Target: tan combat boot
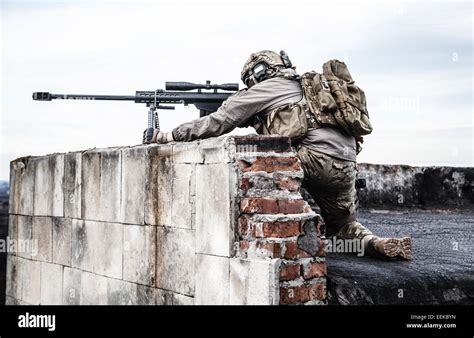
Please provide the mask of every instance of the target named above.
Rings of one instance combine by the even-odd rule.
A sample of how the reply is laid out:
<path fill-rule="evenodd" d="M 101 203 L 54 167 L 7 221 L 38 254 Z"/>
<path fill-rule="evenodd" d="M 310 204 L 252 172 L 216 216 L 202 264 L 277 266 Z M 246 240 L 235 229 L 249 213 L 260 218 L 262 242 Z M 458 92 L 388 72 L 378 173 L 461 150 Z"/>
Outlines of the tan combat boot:
<path fill-rule="evenodd" d="M 366 250 L 368 254 L 375 257 L 392 258 L 400 257 L 406 260 L 412 260 L 411 249 L 411 237 L 397 238 L 382 238 L 372 235 L 368 235 L 363 238 L 364 249 Z"/>

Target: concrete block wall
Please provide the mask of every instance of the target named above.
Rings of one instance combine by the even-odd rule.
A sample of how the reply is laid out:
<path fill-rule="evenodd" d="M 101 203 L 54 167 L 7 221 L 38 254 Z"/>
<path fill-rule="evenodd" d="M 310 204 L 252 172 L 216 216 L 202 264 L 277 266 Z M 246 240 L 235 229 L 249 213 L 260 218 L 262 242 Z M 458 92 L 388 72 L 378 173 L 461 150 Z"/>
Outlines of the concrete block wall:
<path fill-rule="evenodd" d="M 358 165 L 359 177 L 366 179 L 367 188 L 359 190 L 359 197 L 362 207 L 392 206 L 397 207 L 428 207 L 451 208 L 474 208 L 474 167 L 415 167 L 404 165 L 382 165 L 362 163 Z"/>
<path fill-rule="evenodd" d="M 324 249 L 319 238 L 319 219 L 302 199 L 299 190 L 302 174 L 300 165 L 286 138 L 253 136 L 229 136 L 189 143 L 98 149 L 37 157 L 24 157 L 11 162 L 9 236 L 17 245 L 7 256 L 6 304 L 136 304 L 159 305 L 230 304 L 323 304 L 326 296 Z M 310 249 L 302 244 L 307 236 L 317 234 Z"/>
<path fill-rule="evenodd" d="M 5 305 L 5 296 L 6 274 L 6 262 L 7 254 L 5 249 L 4 244 L 8 238 L 8 202 L 9 204 L 8 188 L 5 186 L 1 187 L 2 183 L 0 181 L 0 305 Z"/>

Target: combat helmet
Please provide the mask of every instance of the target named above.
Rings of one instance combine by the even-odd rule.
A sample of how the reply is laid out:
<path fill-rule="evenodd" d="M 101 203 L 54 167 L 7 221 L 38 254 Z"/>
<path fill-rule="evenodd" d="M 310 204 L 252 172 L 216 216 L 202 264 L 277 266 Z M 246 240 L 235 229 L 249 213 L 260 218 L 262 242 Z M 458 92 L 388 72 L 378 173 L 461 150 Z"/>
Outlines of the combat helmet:
<path fill-rule="evenodd" d="M 263 50 L 263 51 L 252 53 L 245 63 L 241 73 L 241 78 L 244 84 L 249 88 L 256 84 L 272 77 L 282 68 L 292 68 L 292 64 L 287 55 L 283 50 L 279 54 L 269 50 Z"/>

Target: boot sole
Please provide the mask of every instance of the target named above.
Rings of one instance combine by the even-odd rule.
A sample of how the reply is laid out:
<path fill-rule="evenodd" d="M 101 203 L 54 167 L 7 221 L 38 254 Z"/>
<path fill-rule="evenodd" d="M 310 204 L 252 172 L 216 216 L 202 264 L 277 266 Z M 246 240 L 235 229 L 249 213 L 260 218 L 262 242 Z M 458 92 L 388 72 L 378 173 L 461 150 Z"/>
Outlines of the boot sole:
<path fill-rule="evenodd" d="M 411 237 L 405 237 L 400 239 L 396 238 L 390 239 L 385 248 L 384 246 L 381 254 L 389 258 L 393 258 L 400 257 L 406 260 L 412 260 L 411 251 Z"/>
<path fill-rule="evenodd" d="M 405 237 L 399 240 L 399 248 L 398 255 L 404 259 L 406 260 L 410 260 L 412 259 L 411 250 L 412 245 L 410 237 Z"/>

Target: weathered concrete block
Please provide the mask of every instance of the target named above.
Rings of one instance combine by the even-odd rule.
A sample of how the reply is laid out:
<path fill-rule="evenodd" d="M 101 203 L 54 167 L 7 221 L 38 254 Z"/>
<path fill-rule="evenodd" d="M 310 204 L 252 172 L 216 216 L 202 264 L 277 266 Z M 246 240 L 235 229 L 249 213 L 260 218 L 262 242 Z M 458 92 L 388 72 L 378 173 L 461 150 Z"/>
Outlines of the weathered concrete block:
<path fill-rule="evenodd" d="M 10 190 L 9 213 L 12 214 L 33 215 L 34 195 L 35 164 L 31 157 L 24 157 L 15 160 L 10 163 Z"/>
<path fill-rule="evenodd" d="M 21 262 L 19 257 L 9 254 L 7 256 L 6 279 L 6 292 L 5 290 L 6 295 L 16 299 L 22 299 L 22 281 L 20 278 L 22 277 L 21 272 L 21 265 L 20 267 Z"/>
<path fill-rule="evenodd" d="M 181 143 L 177 143 L 173 145 L 173 163 L 204 163 L 204 157 L 201 151 L 199 144 L 200 141 L 194 141 L 196 142 Z"/>
<path fill-rule="evenodd" d="M 63 186 L 64 202 L 64 217 L 81 218 L 81 204 L 82 164 L 82 152 L 75 152 L 73 153 L 64 154 L 64 182 Z"/>
<path fill-rule="evenodd" d="M 35 163 L 35 171 L 34 206 L 34 215 L 39 216 L 63 216 L 64 197 L 62 188 L 63 184 L 64 166 L 64 155 L 60 154 L 61 155 L 51 155 L 32 159 Z"/>
<path fill-rule="evenodd" d="M 100 201 L 100 190 L 98 189 L 100 186 L 100 153 L 96 151 L 92 150 L 83 153 L 81 159 L 81 178 L 82 182 L 81 187 L 81 218 L 91 220 L 98 219 L 99 215 Z"/>
<path fill-rule="evenodd" d="M 41 279 L 41 262 L 34 261 L 20 258 L 21 262 L 20 267 L 21 274 L 19 276 L 19 280 L 21 280 L 22 286 L 22 296 L 21 300 L 33 305 L 40 305 Z"/>
<path fill-rule="evenodd" d="M 236 174 L 230 165 L 222 164 L 211 164 L 207 165 L 198 165 L 196 169 L 196 240 L 198 253 L 209 254 L 229 257 L 231 253 L 233 240 L 233 231 L 232 227 L 233 221 L 232 211 L 230 207 L 232 202 L 231 197 L 237 194 Z"/>
<path fill-rule="evenodd" d="M 181 229 L 177 228 L 167 228 L 157 227 L 157 234 L 156 287 L 188 295 L 194 295 L 195 266 L 195 235 L 194 230 Z"/>
<path fill-rule="evenodd" d="M 129 281 L 141 284 L 153 286 L 155 284 L 156 272 L 156 226 L 124 225 L 123 244 L 123 279 Z"/>
<path fill-rule="evenodd" d="M 196 190 L 191 186 L 195 184 L 195 167 L 191 164 L 174 164 L 173 167 L 172 192 L 172 203 L 171 207 L 172 211 L 172 216 L 170 226 L 177 227 L 192 229 L 192 218 L 194 211 L 194 196 L 191 196 L 191 192 Z"/>
<path fill-rule="evenodd" d="M 110 223 L 86 221 L 87 226 L 91 228 L 93 236 L 92 242 L 93 264 L 93 271 L 98 274 L 121 279 L 122 275 L 123 249 L 122 245 L 123 241 L 123 225 L 118 223 Z"/>
<path fill-rule="evenodd" d="M 199 143 L 199 149 L 204 158 L 204 163 L 230 163 L 234 161 L 235 155 L 235 146 L 232 137 L 222 136 L 223 137 L 212 138 L 201 140 Z"/>
<path fill-rule="evenodd" d="M 18 216 L 14 215 L 10 215 L 8 221 L 8 238 L 13 245 L 12 246 L 7 249 L 9 249 L 8 254 L 11 255 L 16 255 L 17 251 L 18 235 Z"/>
<path fill-rule="evenodd" d="M 194 297 L 191 297 L 180 294 L 174 293 L 173 296 L 173 301 L 172 305 L 194 305 Z"/>
<path fill-rule="evenodd" d="M 157 145 L 147 147 L 147 158 L 148 160 L 146 173 L 145 223 L 151 225 L 171 225 L 172 184 L 172 145 Z"/>
<path fill-rule="evenodd" d="M 81 270 L 65 267 L 64 266 L 63 275 L 63 285 L 62 289 L 63 303 L 65 305 L 77 305 L 81 304 L 81 277 L 82 273 Z"/>
<path fill-rule="evenodd" d="M 107 305 L 137 305 L 137 284 L 111 278 L 107 278 Z"/>
<path fill-rule="evenodd" d="M 170 291 L 161 289 L 154 289 L 154 293 L 155 301 L 156 305 L 173 305 L 173 297 L 174 293 Z"/>
<path fill-rule="evenodd" d="M 102 150 L 100 160 L 100 203 L 99 216 L 96 220 L 112 222 L 120 222 L 121 218 L 120 198 L 121 194 L 121 151 L 117 149 L 109 149 L 107 150 Z"/>
<path fill-rule="evenodd" d="M 123 231 L 122 224 L 101 222 L 72 220 L 72 266 L 88 271 L 116 278 L 122 278 L 122 247 Z"/>
<path fill-rule="evenodd" d="M 53 164 L 52 169 L 53 180 L 52 195 L 52 203 L 50 216 L 64 217 L 64 195 L 63 191 L 64 173 L 64 154 L 59 155 L 52 155 L 50 160 Z M 37 182 L 35 177 L 35 186 Z"/>
<path fill-rule="evenodd" d="M 81 275 L 81 284 L 80 305 L 103 305 L 107 304 L 108 299 L 107 286 L 108 285 L 106 277 L 101 276 L 83 271 Z"/>
<path fill-rule="evenodd" d="M 121 210 L 120 206 L 121 194 L 121 150 L 114 148 L 109 149 L 104 149 L 88 151 L 82 154 L 82 187 L 81 192 L 82 218 L 86 220 L 92 220 L 112 222 L 120 222 L 121 218 Z"/>
<path fill-rule="evenodd" d="M 18 170 L 15 170 L 16 168 L 14 161 L 10 161 L 9 171 L 9 214 L 17 214 L 18 212 L 18 206 L 16 202 L 16 200 L 19 196 L 19 191 L 18 193 L 19 185 L 19 175 Z"/>
<path fill-rule="evenodd" d="M 136 298 L 137 304 L 144 305 L 162 305 L 157 301 L 159 294 L 160 289 L 158 289 L 150 287 L 144 285 L 136 284 L 136 294 L 137 292 Z"/>
<path fill-rule="evenodd" d="M 63 266 L 55 264 L 46 263 L 42 262 L 41 265 L 41 292 L 40 292 L 42 305 L 58 305 L 62 304 L 63 299 L 62 295 L 63 285 Z"/>
<path fill-rule="evenodd" d="M 146 157 L 147 147 L 135 147 L 122 150 L 122 171 L 121 194 L 121 223 L 138 224 L 144 224 L 144 212 L 146 176 Z"/>
<path fill-rule="evenodd" d="M 52 237 L 52 262 L 57 264 L 61 264 L 67 266 L 71 266 L 72 240 L 72 220 L 69 218 L 60 218 L 54 217 L 52 226 L 53 230 Z"/>
<path fill-rule="evenodd" d="M 37 246 L 38 250 L 35 256 L 32 252 L 32 259 L 39 261 L 48 262 L 52 261 L 52 217 L 33 217 L 33 224 L 32 237 L 33 241 L 37 241 Z"/>
<path fill-rule="evenodd" d="M 229 258 L 208 255 L 196 254 L 196 280 L 195 303 L 197 305 L 225 305 L 229 304 Z"/>
<path fill-rule="evenodd" d="M 32 255 L 38 253 L 38 241 L 33 241 L 33 217 L 29 216 L 17 216 L 17 233 L 18 239 L 16 248 L 16 252 L 18 256 L 31 259 Z"/>
<path fill-rule="evenodd" d="M 230 304 L 237 305 L 277 305 L 279 301 L 279 283 L 278 275 L 279 259 L 269 260 L 251 260 L 235 258 L 230 258 Z"/>
<path fill-rule="evenodd" d="M 20 305 L 19 299 L 18 301 L 16 298 L 11 297 L 7 295 L 6 295 L 5 300 L 5 305 L 8 306 L 15 306 Z"/>
<path fill-rule="evenodd" d="M 92 272 L 94 267 L 94 253 L 93 251 L 94 245 L 93 241 L 94 237 L 92 225 L 81 220 L 72 219 L 72 267 L 73 267 Z"/>

